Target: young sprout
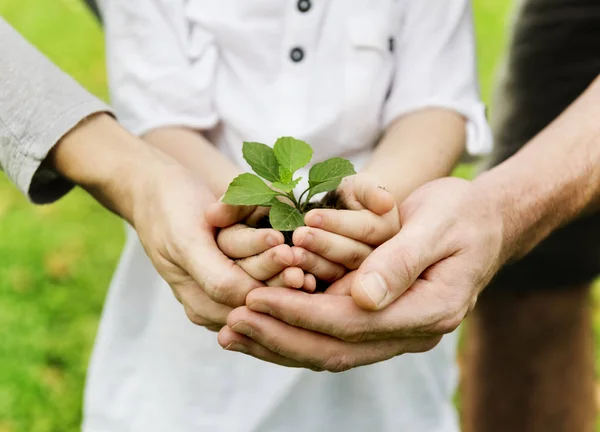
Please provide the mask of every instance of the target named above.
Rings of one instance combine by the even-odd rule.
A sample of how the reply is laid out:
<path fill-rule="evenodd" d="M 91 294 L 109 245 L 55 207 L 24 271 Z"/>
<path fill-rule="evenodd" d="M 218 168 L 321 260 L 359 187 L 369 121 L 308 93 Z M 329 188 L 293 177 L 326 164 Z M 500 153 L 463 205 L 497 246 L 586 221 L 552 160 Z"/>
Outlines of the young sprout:
<path fill-rule="evenodd" d="M 344 177 L 356 174 L 354 167 L 350 161 L 339 157 L 332 158 L 316 164 L 309 171 L 309 187 L 297 197 L 293 191 L 303 177 L 294 178 L 295 172 L 310 163 L 313 153 L 312 148 L 306 143 L 291 137 L 280 137 L 272 148 L 265 144 L 254 142 L 243 142 L 243 156 L 256 174 L 246 173 L 237 176 L 230 184 L 222 202 L 234 205 L 254 205 L 270 207 L 269 220 L 273 228 L 280 231 L 292 231 L 303 225 L 308 203 L 314 195 L 335 190 L 339 185 Z M 286 198 L 282 202 L 279 197 Z"/>

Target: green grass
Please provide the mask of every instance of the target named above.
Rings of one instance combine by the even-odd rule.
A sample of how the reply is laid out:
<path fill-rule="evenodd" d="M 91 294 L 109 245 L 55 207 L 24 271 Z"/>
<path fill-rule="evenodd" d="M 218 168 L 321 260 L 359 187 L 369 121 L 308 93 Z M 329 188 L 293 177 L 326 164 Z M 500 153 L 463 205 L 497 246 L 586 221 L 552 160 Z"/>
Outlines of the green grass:
<path fill-rule="evenodd" d="M 0 432 L 67 432 L 79 430 L 83 386 L 86 368 L 106 291 L 124 239 L 123 224 L 80 191 L 76 191 L 60 202 L 50 206 L 34 207 L 0 174 Z M 96 95 L 103 97 L 107 95 L 102 36 L 98 27 L 78 0 L 0 0 L 0 14 L 41 50 Z"/>
<path fill-rule="evenodd" d="M 0 177 L 0 432 L 67 432 L 80 430 L 82 392 L 86 368 L 105 294 L 123 242 L 123 224 L 80 191 L 75 191 L 57 204 L 41 207 L 31 206 L 4 177 Z M 0 14 L 11 23 L 28 39 L 93 93 L 101 97 L 107 96 L 102 35 L 99 28 L 79 0 L 0 0 Z M 480 77 L 484 100 L 489 101 L 496 68 L 505 42 L 505 23 L 511 2 L 507 0 L 475 0 Z M 458 173 L 466 177 L 472 172 L 468 166 L 462 166 Z"/>

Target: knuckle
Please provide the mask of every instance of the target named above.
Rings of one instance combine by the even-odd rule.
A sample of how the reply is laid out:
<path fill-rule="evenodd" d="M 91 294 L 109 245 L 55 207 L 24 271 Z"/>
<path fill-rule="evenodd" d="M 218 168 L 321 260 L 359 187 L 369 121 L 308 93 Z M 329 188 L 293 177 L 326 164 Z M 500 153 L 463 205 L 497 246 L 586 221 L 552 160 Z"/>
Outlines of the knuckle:
<path fill-rule="evenodd" d="M 369 340 L 369 335 L 372 333 L 370 327 L 361 322 L 359 322 L 357 317 L 354 317 L 341 327 L 341 330 L 334 331 L 334 336 L 342 340 L 355 343 L 364 341 Z"/>
<path fill-rule="evenodd" d="M 317 245 L 318 253 L 324 256 L 328 256 L 331 254 L 332 248 L 332 243 L 325 238 L 320 239 L 316 235 L 316 240 L 315 245 Z"/>
<path fill-rule="evenodd" d="M 347 258 L 346 266 L 350 269 L 355 269 L 359 267 L 362 262 L 363 262 L 365 257 L 361 250 L 357 248 L 350 251 L 349 252 Z"/>
<path fill-rule="evenodd" d="M 330 356 L 323 362 L 322 366 L 317 366 L 330 372 L 337 373 L 346 371 L 354 367 L 354 362 L 352 358 L 348 355 L 343 353 L 335 353 Z"/>
<path fill-rule="evenodd" d="M 208 320 L 203 317 L 198 313 L 191 309 L 186 308 L 186 315 L 191 322 L 197 326 L 206 327 L 213 325 L 214 325 L 214 323 Z"/>
<path fill-rule="evenodd" d="M 327 281 L 332 282 L 336 281 L 342 278 L 346 273 L 346 271 L 344 267 L 340 266 L 335 266 L 331 269 L 329 277 L 328 276 Z"/>
<path fill-rule="evenodd" d="M 370 243 L 374 241 L 375 239 L 376 229 L 377 231 L 375 224 L 367 223 L 368 224 L 363 224 L 360 231 L 360 237 L 362 241 L 366 243 Z"/>
<path fill-rule="evenodd" d="M 210 280 L 206 280 L 203 288 L 208 297 L 215 302 L 221 304 L 225 304 L 235 306 L 239 305 L 231 303 L 235 303 L 236 297 L 235 293 L 238 289 L 240 285 L 238 281 L 231 275 L 231 272 L 227 272 L 216 279 Z M 235 265 L 233 261 L 231 265 Z"/>
<path fill-rule="evenodd" d="M 427 352 L 431 350 L 437 346 L 441 340 L 441 337 L 435 337 L 426 339 L 420 341 L 418 345 L 413 349 L 409 352 L 416 353 L 422 353 Z"/>
<path fill-rule="evenodd" d="M 413 253 L 406 248 L 397 254 L 390 269 L 398 281 L 406 285 L 415 280 L 419 275 L 420 264 L 418 259 L 414 253 Z"/>
<path fill-rule="evenodd" d="M 435 334 L 446 334 L 451 333 L 458 328 L 462 321 L 466 313 L 455 313 L 439 320 L 432 328 L 432 332 Z"/>

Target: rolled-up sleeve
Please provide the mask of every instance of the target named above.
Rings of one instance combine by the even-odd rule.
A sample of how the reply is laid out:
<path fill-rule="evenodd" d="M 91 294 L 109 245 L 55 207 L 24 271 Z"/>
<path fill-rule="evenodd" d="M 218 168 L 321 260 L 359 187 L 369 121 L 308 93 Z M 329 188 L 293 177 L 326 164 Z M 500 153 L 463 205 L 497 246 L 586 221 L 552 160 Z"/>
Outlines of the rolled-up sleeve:
<path fill-rule="evenodd" d="M 82 120 L 92 114 L 99 112 L 110 112 L 109 107 L 82 88 L 79 84 L 49 61 L 4 20 L 0 17 L 0 167 L 17 187 L 35 203 L 45 203 L 52 202 L 68 192 L 74 186 L 42 163 L 50 151 L 62 137 Z"/>
<path fill-rule="evenodd" d="M 485 106 L 480 100 L 477 76 L 475 46 L 472 12 L 470 0 L 406 0 L 396 40 L 396 69 L 393 86 L 384 111 L 384 123 L 387 125 L 399 116 L 417 110 L 430 107 L 446 108 L 459 113 L 467 119 L 467 151 L 473 155 L 486 154 L 492 149 L 492 136 L 486 118 Z"/>
<path fill-rule="evenodd" d="M 218 123 L 218 116 L 214 106 L 213 87 L 218 52 L 210 32 L 190 24 L 186 17 L 186 0 L 101 0 L 100 5 L 106 27 L 107 63 L 111 101 L 121 123 L 132 133 L 141 135 L 153 129 L 166 126 L 184 126 L 196 129 L 210 129 Z"/>

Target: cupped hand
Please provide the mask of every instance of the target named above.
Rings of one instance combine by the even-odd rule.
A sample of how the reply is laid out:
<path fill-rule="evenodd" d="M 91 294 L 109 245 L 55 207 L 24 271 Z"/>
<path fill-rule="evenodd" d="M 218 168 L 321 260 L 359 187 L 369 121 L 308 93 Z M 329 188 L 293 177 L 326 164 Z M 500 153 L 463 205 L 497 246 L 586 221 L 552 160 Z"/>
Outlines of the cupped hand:
<path fill-rule="evenodd" d="M 344 179 L 336 191 L 337 198 L 345 209 L 330 209 L 324 208 L 311 210 L 305 217 L 306 227 L 299 228 L 294 232 L 293 239 L 294 244 L 333 263 L 339 264 L 349 270 L 356 270 L 375 248 L 392 237 L 400 230 L 400 222 L 399 213 L 393 196 L 366 174 L 358 174 Z"/>
<path fill-rule="evenodd" d="M 170 286 L 175 296 L 182 304 L 189 319 L 196 324 L 217 331 L 224 325 L 231 310 L 244 304 L 247 293 L 263 284 L 251 277 L 220 251 L 215 240 L 215 230 L 205 219 L 205 211 L 215 198 L 200 177 L 177 164 L 170 164 L 161 168 L 161 173 L 153 172 L 151 176 L 140 181 L 134 196 L 132 222 L 147 253 L 158 272 Z"/>
<path fill-rule="evenodd" d="M 503 250 L 503 220 L 495 205 L 494 199 L 482 188 L 463 180 L 448 178 L 432 182 L 415 191 L 400 207 L 402 230 L 368 256 L 358 270 L 347 275 L 323 294 L 313 295 L 301 292 L 268 287 L 256 289 L 248 295 L 246 305 L 235 310 L 229 315 L 227 325 L 219 332 L 219 342 L 224 348 L 245 353 L 263 360 L 283 365 L 321 370 L 338 371 L 385 360 L 404 353 L 425 351 L 434 347 L 444 335 L 455 330 L 475 304 L 478 295 L 506 260 Z"/>

